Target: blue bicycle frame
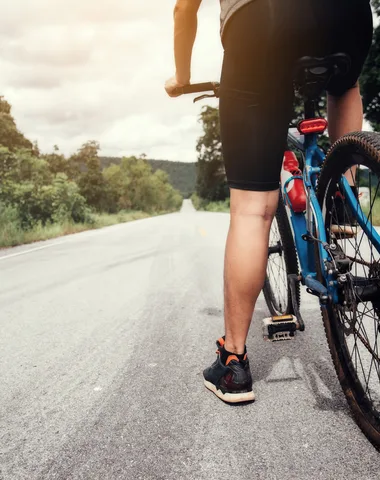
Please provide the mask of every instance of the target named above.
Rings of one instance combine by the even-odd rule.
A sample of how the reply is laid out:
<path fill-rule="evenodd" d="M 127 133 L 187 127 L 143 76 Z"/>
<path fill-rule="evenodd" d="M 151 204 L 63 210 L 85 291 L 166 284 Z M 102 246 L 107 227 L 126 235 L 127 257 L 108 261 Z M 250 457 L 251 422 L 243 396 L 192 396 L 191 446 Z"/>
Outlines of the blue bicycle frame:
<path fill-rule="evenodd" d="M 301 269 L 301 280 L 311 293 L 319 297 L 322 306 L 327 304 L 330 299 L 334 303 L 338 303 L 338 282 L 329 272 L 327 266 L 332 260 L 329 250 L 323 216 L 316 194 L 317 177 L 320 172 L 325 157 L 324 153 L 317 144 L 317 134 L 310 134 L 305 136 L 304 143 L 289 130 L 288 137 L 289 145 L 302 152 L 304 156 L 303 182 L 307 198 L 306 213 L 295 213 L 290 206 L 290 217 L 293 229 L 295 242 Z M 353 207 L 361 211 L 360 205 L 354 195 L 350 196 L 351 190 L 347 182 L 342 182 L 343 189 Z M 320 267 L 325 280 L 322 284 L 317 278 L 316 268 L 315 247 L 316 242 L 319 252 Z M 284 202 L 287 195 L 285 183 L 282 193 Z M 291 202 L 285 202 L 289 206 Z"/>
<path fill-rule="evenodd" d="M 336 304 L 339 300 L 337 279 L 334 275 L 334 269 L 329 268 L 334 262 L 331 253 L 337 246 L 328 244 L 322 211 L 316 196 L 317 179 L 321 170 L 321 166 L 325 159 L 325 155 L 318 145 L 317 141 L 318 135 L 313 133 L 305 135 L 303 142 L 299 136 L 289 131 L 288 136 L 288 142 L 290 147 L 302 152 L 304 159 L 304 168 L 302 177 L 291 177 L 283 187 L 282 194 L 284 202 L 290 208 L 290 217 L 301 270 L 301 281 L 307 287 L 309 292 L 319 297 L 321 305 L 325 306 L 331 301 Z M 303 68 L 303 80 L 298 79 L 298 86 L 303 85 L 310 88 L 303 89 L 308 95 L 303 95 L 306 119 L 315 119 L 315 99 L 319 97 L 328 80 L 336 69 L 339 63 L 341 70 L 343 59 L 349 66 L 349 59 L 343 54 L 336 54 L 333 58 L 327 58 L 325 64 L 319 59 L 305 57 L 302 64 Z M 340 187 L 352 211 L 356 212 L 356 220 L 380 254 L 380 236 L 370 223 L 362 211 L 361 207 L 346 179 L 342 177 L 340 181 Z M 306 213 L 297 213 L 292 210 L 290 202 L 286 202 L 287 196 L 286 186 L 296 178 L 302 178 L 307 198 Z M 219 97 L 219 83 L 209 83 L 189 85 L 178 89 L 179 94 L 213 91 L 213 95 L 203 95 L 194 99 L 194 102 L 209 97 Z M 316 264 L 316 245 L 318 250 L 319 266 L 323 276 L 323 283 L 317 279 Z M 320 72 L 313 72 L 311 67 L 320 66 L 322 62 L 325 69 Z"/>
<path fill-rule="evenodd" d="M 319 296 L 321 305 L 326 305 L 330 300 L 334 303 L 338 303 L 338 283 L 327 267 L 332 261 L 327 240 L 323 216 L 316 194 L 317 177 L 321 170 L 321 166 L 325 158 L 325 154 L 317 144 L 318 134 L 308 134 L 302 143 L 300 137 L 289 131 L 288 136 L 288 142 L 290 146 L 302 152 L 304 156 L 303 182 L 307 198 L 307 204 L 306 213 L 295 213 L 290 207 L 290 217 L 293 229 L 295 242 L 301 269 L 301 281 L 314 295 Z M 357 222 L 370 239 L 380 254 L 380 236 L 364 214 L 359 203 L 346 179 L 342 177 L 340 186 L 347 201 L 352 211 L 355 211 Z M 315 250 L 316 242 L 319 252 L 320 268 L 324 277 L 324 284 L 317 280 Z M 288 182 L 296 177 L 292 177 L 284 186 L 282 193 L 284 201 L 287 196 L 286 187 Z M 291 202 L 285 202 L 289 206 Z"/>
<path fill-rule="evenodd" d="M 289 132 L 288 137 L 289 144 L 304 153 L 304 161 L 303 180 L 307 198 L 307 206 L 306 213 L 295 213 L 290 206 L 290 217 L 293 229 L 295 242 L 300 264 L 301 270 L 302 283 L 318 296 L 327 300 L 330 294 L 335 299 L 337 288 L 333 289 L 330 283 L 334 280 L 327 278 L 327 284 L 331 289 L 326 288 L 322 283 L 317 280 L 317 275 L 315 267 L 315 250 L 314 241 L 309 240 L 316 232 L 316 237 L 320 240 L 319 249 L 322 272 L 325 272 L 325 266 L 326 262 L 331 260 L 327 251 L 323 246 L 327 243 L 322 212 L 315 194 L 316 181 L 316 177 L 324 160 L 324 155 L 317 143 L 317 135 L 313 134 L 309 135 L 305 139 L 305 143 L 302 143 L 296 136 Z M 286 199 L 286 185 L 284 185 L 282 194 L 284 199 Z"/>

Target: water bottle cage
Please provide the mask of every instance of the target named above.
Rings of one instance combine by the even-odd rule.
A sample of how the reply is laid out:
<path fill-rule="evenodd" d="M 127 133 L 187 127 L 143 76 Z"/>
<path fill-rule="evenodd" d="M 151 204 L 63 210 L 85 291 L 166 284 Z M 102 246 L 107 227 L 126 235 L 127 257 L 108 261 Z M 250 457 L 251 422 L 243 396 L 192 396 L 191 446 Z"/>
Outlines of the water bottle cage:
<path fill-rule="evenodd" d="M 285 198 L 285 202 L 288 206 L 290 208 L 293 210 L 292 205 L 290 201 L 289 196 L 287 191 L 287 187 L 289 184 L 291 182 L 295 180 L 299 179 L 303 181 L 303 177 L 299 175 L 295 175 L 291 177 L 285 182 L 285 183 L 283 187 L 283 193 Z"/>

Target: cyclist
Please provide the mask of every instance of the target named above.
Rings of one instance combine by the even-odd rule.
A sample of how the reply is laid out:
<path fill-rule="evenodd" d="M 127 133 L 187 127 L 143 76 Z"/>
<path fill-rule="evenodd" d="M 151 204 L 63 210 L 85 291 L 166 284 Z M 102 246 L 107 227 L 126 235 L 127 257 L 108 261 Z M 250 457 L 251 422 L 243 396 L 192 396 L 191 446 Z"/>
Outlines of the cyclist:
<path fill-rule="evenodd" d="M 220 93 L 220 114 L 221 136 L 226 173 L 231 195 L 231 216 L 226 248 L 224 282 L 225 337 L 218 340 L 217 360 L 204 373 L 205 385 L 225 402 L 253 401 L 252 379 L 245 344 L 255 305 L 265 279 L 270 228 L 277 206 L 279 195 L 279 179 L 286 142 L 288 125 L 292 115 L 294 66 L 299 58 L 306 55 L 322 57 L 333 53 L 344 52 L 352 58 L 349 74 L 334 77 L 328 86 L 328 115 L 330 140 L 334 143 L 341 135 L 362 129 L 363 111 L 358 79 L 371 44 L 373 30 L 372 15 L 369 0 L 221 0 L 221 32 L 224 55 Z M 166 92 L 175 97 L 173 89 L 190 83 L 191 56 L 197 28 L 197 12 L 202 0 L 177 0 L 174 12 L 175 30 L 174 34 L 176 75 L 166 82 Z"/>

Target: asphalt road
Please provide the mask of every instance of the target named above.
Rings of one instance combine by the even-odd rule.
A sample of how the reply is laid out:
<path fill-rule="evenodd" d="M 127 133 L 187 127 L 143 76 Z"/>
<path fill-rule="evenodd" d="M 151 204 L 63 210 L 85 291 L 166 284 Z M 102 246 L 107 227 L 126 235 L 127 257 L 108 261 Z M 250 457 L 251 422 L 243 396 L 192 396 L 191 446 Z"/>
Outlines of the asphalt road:
<path fill-rule="evenodd" d="M 181 212 L 0 252 L 0 480 L 71 479 L 182 480 L 329 479 L 379 479 L 380 457 L 353 422 L 333 370 L 315 301 L 306 298 L 302 306 L 308 329 L 291 342 L 271 344 L 263 342 L 260 320 L 268 314 L 263 299 L 259 300 L 248 345 L 255 383 L 256 403 L 243 407 L 230 407 L 203 388 L 201 370 L 215 359 L 214 342 L 222 332 L 222 283 L 223 251 L 228 225 L 228 214 L 196 213 L 187 202 Z"/>

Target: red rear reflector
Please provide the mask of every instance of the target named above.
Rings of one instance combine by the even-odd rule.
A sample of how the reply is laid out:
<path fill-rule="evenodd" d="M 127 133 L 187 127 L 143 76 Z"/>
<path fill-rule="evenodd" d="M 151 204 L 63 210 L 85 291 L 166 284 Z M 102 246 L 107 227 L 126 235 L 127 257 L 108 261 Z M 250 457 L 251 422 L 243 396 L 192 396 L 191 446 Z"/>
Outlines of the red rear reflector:
<path fill-rule="evenodd" d="M 315 119 L 310 119 L 301 121 L 298 125 L 298 129 L 300 133 L 304 135 L 308 134 L 317 133 L 323 133 L 327 128 L 328 124 L 327 120 L 326 120 L 322 118 L 313 118 Z"/>

